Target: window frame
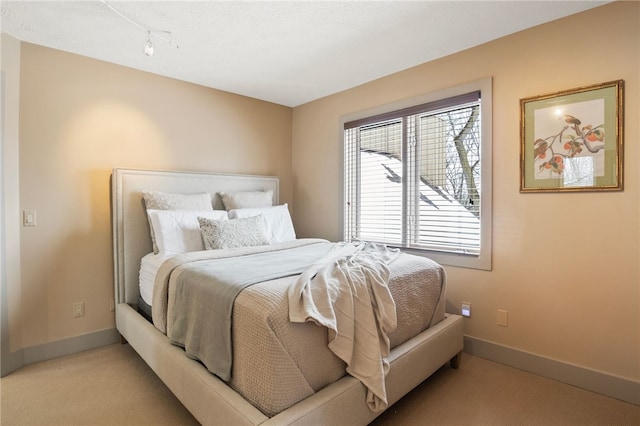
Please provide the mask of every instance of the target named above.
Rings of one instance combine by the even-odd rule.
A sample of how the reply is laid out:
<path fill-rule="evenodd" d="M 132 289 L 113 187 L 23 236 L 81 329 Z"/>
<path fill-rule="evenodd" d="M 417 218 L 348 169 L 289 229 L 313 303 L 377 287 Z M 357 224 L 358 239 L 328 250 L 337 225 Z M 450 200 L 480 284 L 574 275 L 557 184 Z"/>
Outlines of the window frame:
<path fill-rule="evenodd" d="M 489 77 L 386 105 L 343 116 L 340 120 L 341 166 L 340 192 L 341 196 L 341 211 L 340 230 L 344 240 L 348 239 L 345 233 L 346 210 L 345 201 L 345 133 L 344 128 L 346 123 L 367 119 L 371 117 L 411 108 L 419 105 L 456 97 L 470 92 L 479 91 L 481 99 L 480 104 L 481 145 L 480 150 L 481 154 L 480 215 L 480 251 L 478 255 L 445 252 L 420 249 L 400 248 L 405 252 L 429 258 L 441 264 L 446 265 L 491 271 L 492 267 L 492 79 Z"/>

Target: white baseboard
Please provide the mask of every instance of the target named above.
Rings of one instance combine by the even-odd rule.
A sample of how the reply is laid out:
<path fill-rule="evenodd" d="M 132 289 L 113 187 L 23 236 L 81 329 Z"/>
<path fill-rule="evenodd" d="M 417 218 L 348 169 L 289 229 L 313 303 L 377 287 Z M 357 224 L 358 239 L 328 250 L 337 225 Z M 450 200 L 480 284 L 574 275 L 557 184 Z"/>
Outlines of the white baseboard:
<path fill-rule="evenodd" d="M 16 370 L 24 365 L 24 353 L 23 349 L 18 349 L 20 350 L 14 352 L 10 352 L 8 348 L 6 350 L 4 347 L 0 356 L 1 360 L 0 365 L 0 377 L 3 377 L 7 375 Z"/>
<path fill-rule="evenodd" d="M 470 336 L 464 336 L 464 351 L 473 355 L 480 357 L 571 385 L 640 406 L 640 382 L 635 381 L 595 370 L 560 361 Z"/>
<path fill-rule="evenodd" d="M 23 350 L 24 364 L 28 364 L 55 358 L 112 344 L 120 341 L 120 335 L 116 329 L 112 328 L 85 334 L 61 340 L 25 348 Z"/>
<path fill-rule="evenodd" d="M 471 354 L 522 370 L 630 403 L 640 406 L 640 382 L 634 381 L 595 370 L 560 361 L 470 336 L 464 336 L 464 351 Z M 114 328 L 103 330 L 53 342 L 21 349 L 20 358 L 26 364 L 43 361 L 115 343 L 120 341 L 120 335 Z"/>

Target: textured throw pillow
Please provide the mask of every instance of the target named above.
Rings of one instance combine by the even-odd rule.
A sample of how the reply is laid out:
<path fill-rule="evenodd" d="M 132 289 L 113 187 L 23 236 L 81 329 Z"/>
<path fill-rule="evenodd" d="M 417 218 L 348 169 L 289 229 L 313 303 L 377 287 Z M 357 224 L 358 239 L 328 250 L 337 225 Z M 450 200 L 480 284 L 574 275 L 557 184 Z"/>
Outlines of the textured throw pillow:
<path fill-rule="evenodd" d="M 143 191 L 142 193 L 146 210 L 213 210 L 211 196 L 209 193 L 186 194 L 179 194 L 156 191 Z M 153 250 L 156 255 L 159 252 L 156 241 L 153 225 L 149 219 L 151 237 L 153 246 Z"/>
<path fill-rule="evenodd" d="M 221 198 L 225 208 L 228 211 L 233 209 L 250 208 L 265 207 L 272 206 L 273 202 L 273 193 L 272 189 L 267 191 L 253 191 L 231 192 L 218 192 Z"/>
<path fill-rule="evenodd" d="M 198 217 L 203 217 L 214 220 L 227 220 L 227 212 L 222 210 L 153 210 L 147 210 L 149 219 L 153 227 L 159 254 L 166 255 L 173 255 L 177 254 L 203 250 L 205 249 L 199 224 Z"/>
<path fill-rule="evenodd" d="M 295 240 L 296 236 L 287 203 L 279 206 L 257 208 L 233 209 L 228 212 L 230 219 L 244 218 L 261 215 L 264 217 L 271 244 L 288 241 Z"/>
<path fill-rule="evenodd" d="M 198 217 L 199 224 L 203 239 L 205 248 L 209 250 L 264 245 L 269 244 L 269 239 L 266 231 L 266 227 L 262 216 L 254 216 L 248 218 L 228 220 L 224 221 L 217 220 L 213 220 L 203 217 Z"/>
<path fill-rule="evenodd" d="M 213 210 L 211 199 L 211 195 L 209 193 L 187 194 L 182 194 L 168 193 L 156 191 L 143 191 L 143 197 L 145 201 L 145 205 L 146 209 L 163 210 Z"/>

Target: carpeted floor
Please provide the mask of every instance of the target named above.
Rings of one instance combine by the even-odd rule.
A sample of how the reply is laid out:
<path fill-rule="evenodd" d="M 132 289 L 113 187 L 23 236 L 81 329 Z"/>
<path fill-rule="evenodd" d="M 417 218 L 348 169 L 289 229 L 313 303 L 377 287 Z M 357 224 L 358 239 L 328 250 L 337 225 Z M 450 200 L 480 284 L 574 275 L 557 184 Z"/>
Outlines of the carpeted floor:
<path fill-rule="evenodd" d="M 3 426 L 22 425 L 38 426 L 59 425 L 198 425 L 195 420 L 155 375 L 128 345 L 116 344 L 85 352 L 26 366 L 0 379 L 0 422 Z M 460 369 L 454 371 L 447 365 L 375 420 L 375 425 L 640 425 L 640 407 L 550 380 L 464 353 Z"/>

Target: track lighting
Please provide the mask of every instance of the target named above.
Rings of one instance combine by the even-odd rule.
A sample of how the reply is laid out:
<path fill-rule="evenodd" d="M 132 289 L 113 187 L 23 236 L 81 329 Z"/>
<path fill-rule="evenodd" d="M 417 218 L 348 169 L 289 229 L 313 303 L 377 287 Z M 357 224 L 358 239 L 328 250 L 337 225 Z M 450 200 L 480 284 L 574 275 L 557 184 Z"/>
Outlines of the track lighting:
<path fill-rule="evenodd" d="M 149 57 L 153 56 L 154 52 L 154 45 L 151 39 L 152 34 L 156 38 L 161 40 L 174 47 L 179 49 L 179 45 L 176 44 L 170 39 L 172 34 L 170 31 L 155 29 L 141 24 L 128 17 L 118 10 L 109 4 L 104 0 L 99 0 L 112 11 L 135 26 L 146 31 L 147 35 L 143 50 L 144 54 Z"/>
<path fill-rule="evenodd" d="M 154 48 L 153 44 L 151 40 L 151 31 L 147 31 L 147 39 L 144 47 L 144 51 L 145 55 L 150 57 L 153 56 L 154 52 Z"/>

